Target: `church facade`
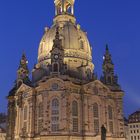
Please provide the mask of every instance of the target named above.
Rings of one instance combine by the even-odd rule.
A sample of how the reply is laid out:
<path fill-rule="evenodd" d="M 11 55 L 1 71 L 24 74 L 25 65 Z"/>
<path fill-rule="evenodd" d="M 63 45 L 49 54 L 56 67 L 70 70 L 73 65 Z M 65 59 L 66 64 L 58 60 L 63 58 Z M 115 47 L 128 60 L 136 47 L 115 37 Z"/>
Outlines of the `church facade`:
<path fill-rule="evenodd" d="M 74 0 L 55 0 L 55 13 L 56 15 L 53 21 L 53 24 L 50 28 L 46 27 L 45 32 L 39 45 L 38 54 L 38 62 L 34 67 L 32 71 L 32 81 L 29 77 L 28 62 L 24 53 L 22 56 L 17 73 L 17 78 L 13 89 L 9 92 L 8 99 L 8 119 L 7 140 L 101 140 L 101 138 L 105 136 L 107 140 L 124 140 L 124 134 L 123 107 L 123 97 L 124 93 L 118 83 L 118 78 L 114 73 L 114 65 L 107 45 L 106 48 L 103 63 L 103 74 L 99 81 L 94 73 L 94 65 L 92 61 L 92 49 L 88 40 L 87 35 L 81 28 L 79 24 L 76 24 L 76 20 L 74 16 Z M 104 128 L 104 132 L 101 128 Z"/>

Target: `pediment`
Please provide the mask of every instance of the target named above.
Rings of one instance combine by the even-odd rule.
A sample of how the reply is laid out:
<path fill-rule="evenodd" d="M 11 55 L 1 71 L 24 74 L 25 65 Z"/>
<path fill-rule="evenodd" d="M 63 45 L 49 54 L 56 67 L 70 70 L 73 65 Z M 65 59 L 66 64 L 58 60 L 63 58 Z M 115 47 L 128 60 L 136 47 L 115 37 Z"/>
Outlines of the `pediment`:
<path fill-rule="evenodd" d="M 22 84 L 17 91 L 16 94 L 21 93 L 28 92 L 33 89 L 29 86 L 23 83 Z"/>
<path fill-rule="evenodd" d="M 40 89 L 38 90 L 45 90 L 54 91 L 63 90 L 65 87 L 65 83 L 62 79 L 58 78 L 52 78 L 50 79 L 45 81 L 41 81 L 39 84 L 38 88 Z"/>
<path fill-rule="evenodd" d="M 87 93 L 96 94 L 103 93 L 107 93 L 111 92 L 109 88 L 100 81 L 99 80 L 95 80 L 95 81 L 89 83 L 85 85 L 84 86 L 84 91 Z"/>

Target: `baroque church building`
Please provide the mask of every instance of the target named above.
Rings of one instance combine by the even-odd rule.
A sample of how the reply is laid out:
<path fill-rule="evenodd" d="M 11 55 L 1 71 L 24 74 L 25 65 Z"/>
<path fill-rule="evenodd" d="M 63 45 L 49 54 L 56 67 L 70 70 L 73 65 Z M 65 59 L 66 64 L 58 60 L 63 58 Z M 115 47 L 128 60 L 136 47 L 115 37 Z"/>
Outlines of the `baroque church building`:
<path fill-rule="evenodd" d="M 102 69 L 103 69 L 103 73 L 99 81 L 94 74 L 94 65 L 92 61 L 92 49 L 88 40 L 87 35 L 81 28 L 79 24 L 76 24 L 76 20 L 74 16 L 74 0 L 55 0 L 55 16 L 53 20 L 53 25 L 49 28 L 45 28 L 45 32 L 39 45 L 38 54 L 38 62 L 34 67 L 32 71 L 32 79 L 29 78 L 29 72 L 27 64 L 28 62 L 24 53 L 22 56 L 17 73 L 17 78 L 13 89 L 9 92 L 8 99 L 8 107 L 7 140 L 100 140 L 106 137 L 106 140 L 125 140 L 124 132 L 123 109 L 123 97 L 124 93 L 118 83 L 118 78 L 114 73 L 114 65 L 107 45 L 105 52 Z"/>

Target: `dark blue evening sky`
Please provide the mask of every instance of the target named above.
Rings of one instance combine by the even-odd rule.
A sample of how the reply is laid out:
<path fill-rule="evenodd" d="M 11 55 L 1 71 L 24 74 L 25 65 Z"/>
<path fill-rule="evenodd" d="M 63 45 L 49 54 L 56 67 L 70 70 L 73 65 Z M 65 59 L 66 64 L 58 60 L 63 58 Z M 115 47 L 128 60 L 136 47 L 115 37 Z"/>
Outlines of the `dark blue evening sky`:
<path fill-rule="evenodd" d="M 138 0 L 76 0 L 75 7 L 75 15 L 77 19 L 77 23 L 80 24 L 82 29 L 88 32 L 88 36 L 91 44 L 93 48 L 93 61 L 95 65 L 95 72 L 97 72 L 99 76 L 101 75 L 102 63 L 102 59 L 104 52 L 105 48 L 105 44 L 108 43 L 111 54 L 112 52 L 113 61 L 115 65 L 115 71 L 119 77 L 119 82 L 125 92 L 124 101 L 124 106 L 125 116 L 140 108 L 140 54 L 139 56 L 140 50 L 140 1 Z M 37 55 L 38 47 L 39 43 L 44 31 L 44 26 L 51 26 L 54 15 L 54 7 L 53 0 L 1 0 L 0 7 L 0 49 L 1 47 L 0 56 L 1 75 L 0 78 L 0 111 L 6 111 L 7 102 L 5 97 L 8 95 L 8 91 L 12 88 L 14 81 L 16 78 L 16 71 L 18 67 L 21 56 L 23 51 L 25 51 L 29 62 L 29 66 L 30 70 L 32 69 L 34 64 L 37 63 Z"/>

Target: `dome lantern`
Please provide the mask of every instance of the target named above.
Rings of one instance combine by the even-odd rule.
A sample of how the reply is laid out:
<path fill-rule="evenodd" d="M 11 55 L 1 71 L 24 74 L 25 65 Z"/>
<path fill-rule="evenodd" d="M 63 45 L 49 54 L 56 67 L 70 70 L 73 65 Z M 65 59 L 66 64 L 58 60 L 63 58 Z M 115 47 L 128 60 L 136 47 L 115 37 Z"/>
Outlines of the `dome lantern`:
<path fill-rule="evenodd" d="M 57 16 L 58 15 L 67 14 L 74 15 L 74 4 L 75 0 L 56 0 L 54 1 L 55 5 L 55 15 Z"/>

